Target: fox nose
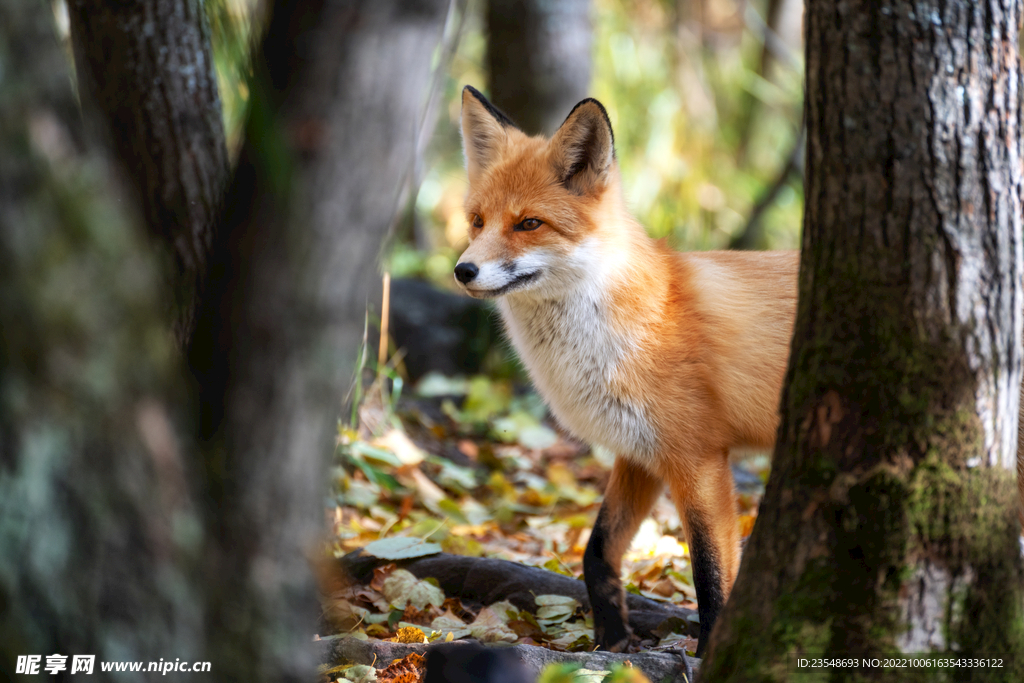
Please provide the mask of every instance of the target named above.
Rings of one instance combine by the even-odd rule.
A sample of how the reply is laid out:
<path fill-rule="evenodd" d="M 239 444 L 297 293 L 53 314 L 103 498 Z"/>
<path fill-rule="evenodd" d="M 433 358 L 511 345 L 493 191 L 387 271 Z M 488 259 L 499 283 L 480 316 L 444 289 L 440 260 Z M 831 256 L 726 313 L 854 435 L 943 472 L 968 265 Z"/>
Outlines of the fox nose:
<path fill-rule="evenodd" d="M 456 279 L 461 283 L 465 284 L 473 280 L 478 275 L 479 271 L 478 267 L 472 263 L 460 263 L 455 266 L 454 272 Z"/>

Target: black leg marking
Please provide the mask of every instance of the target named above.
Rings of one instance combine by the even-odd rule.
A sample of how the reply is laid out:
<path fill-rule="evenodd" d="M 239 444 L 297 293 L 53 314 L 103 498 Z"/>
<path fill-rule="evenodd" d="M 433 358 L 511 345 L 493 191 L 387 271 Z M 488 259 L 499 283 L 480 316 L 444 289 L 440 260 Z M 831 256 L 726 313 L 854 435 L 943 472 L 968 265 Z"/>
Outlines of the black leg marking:
<path fill-rule="evenodd" d="M 700 621 L 700 633 L 696 656 L 702 658 L 708 644 L 710 635 L 724 602 L 721 561 L 717 548 L 702 516 L 697 513 L 687 512 L 687 524 L 690 534 L 690 554 L 698 605 L 698 613 Z"/>
<path fill-rule="evenodd" d="M 628 624 L 628 616 L 624 592 L 619 575 L 618 567 L 613 567 L 605 557 L 606 547 L 609 534 L 607 505 L 602 505 L 583 558 L 584 577 L 593 612 L 595 640 L 602 649 L 618 652 L 626 649 L 630 642 L 632 631 Z"/>

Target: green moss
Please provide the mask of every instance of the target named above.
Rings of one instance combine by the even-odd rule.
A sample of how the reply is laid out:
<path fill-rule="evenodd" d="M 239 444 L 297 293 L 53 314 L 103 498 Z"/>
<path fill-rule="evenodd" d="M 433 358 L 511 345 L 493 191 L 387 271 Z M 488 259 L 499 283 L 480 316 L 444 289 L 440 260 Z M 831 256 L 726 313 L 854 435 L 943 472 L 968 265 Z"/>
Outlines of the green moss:
<path fill-rule="evenodd" d="M 936 552 L 971 564 L 982 562 L 1003 550 L 1004 539 L 1016 537 L 1017 486 L 1013 472 L 984 467 L 968 468 L 955 467 L 933 452 L 914 472 L 908 487 L 908 510 L 921 552 Z"/>
<path fill-rule="evenodd" d="M 880 464 L 856 477 L 848 473 L 825 488 L 834 499 L 819 514 L 830 522 L 834 540 L 824 544 L 830 555 L 808 561 L 800 576 L 782 590 L 771 608 L 770 637 L 765 637 L 765 625 L 748 613 L 732 621 L 734 650 L 716 653 L 708 668 L 709 680 L 767 681 L 772 680 L 878 680 L 852 671 L 831 678 L 811 675 L 794 678 L 788 657 L 800 653 L 894 653 L 903 622 L 901 599 L 904 588 L 919 570 L 919 562 L 926 557 L 958 574 L 948 593 L 946 641 L 950 651 L 974 655 L 1001 654 L 1007 660 L 1002 672 L 975 670 L 969 680 L 1024 680 L 1024 669 L 1019 669 L 1014 653 L 1024 651 L 1024 625 L 1021 564 L 1017 547 L 1016 488 L 1013 473 L 989 468 L 967 468 L 944 460 L 947 453 L 958 464 L 971 442 L 977 445 L 975 429 L 962 415 L 942 421 L 923 460 L 915 465 Z M 887 672 L 884 681 L 944 680 L 944 674 L 909 670 Z M 850 591 L 858 585 L 863 590 L 854 596 Z"/>

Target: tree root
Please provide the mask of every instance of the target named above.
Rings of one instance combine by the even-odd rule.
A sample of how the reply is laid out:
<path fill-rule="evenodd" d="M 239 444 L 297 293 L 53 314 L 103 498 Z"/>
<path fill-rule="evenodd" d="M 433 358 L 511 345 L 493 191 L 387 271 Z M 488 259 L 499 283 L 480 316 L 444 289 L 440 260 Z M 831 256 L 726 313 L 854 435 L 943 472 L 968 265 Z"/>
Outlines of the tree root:
<path fill-rule="evenodd" d="M 586 612 L 591 609 L 584 582 L 546 570 L 499 559 L 466 557 L 447 553 L 437 554 L 396 563 L 400 566 L 421 578 L 433 577 L 446 595 L 482 605 L 489 605 L 502 600 L 507 600 L 520 609 L 536 612 L 535 596 L 549 594 L 569 596 L 580 602 Z M 655 633 L 667 619 L 678 619 L 676 630 L 693 637 L 699 636 L 699 625 L 695 618 L 696 611 L 654 601 L 644 597 L 627 593 L 626 598 L 629 611 L 629 622 L 635 634 L 643 638 L 657 638 L 661 634 Z M 390 561 L 363 554 L 358 549 L 349 553 L 339 560 L 342 570 L 354 580 L 366 584 L 371 580 L 374 568 Z"/>
<path fill-rule="evenodd" d="M 514 653 L 534 677 L 546 666 L 553 663 L 579 663 L 583 668 L 593 670 L 608 670 L 612 664 L 628 662 L 642 672 L 651 682 L 672 681 L 676 683 L 693 683 L 695 674 L 699 672 L 700 660 L 686 655 L 676 650 L 669 652 L 649 652 L 625 654 L 600 651 L 580 653 L 558 652 L 537 646 L 525 645 L 515 645 L 503 649 Z M 404 658 L 411 653 L 423 654 L 429 646 L 425 644 L 408 644 L 374 640 L 362 640 L 351 637 L 321 639 L 317 644 L 320 648 L 320 658 L 322 662 L 332 664 L 344 663 L 370 665 L 379 670 L 385 668 L 395 660 Z"/>

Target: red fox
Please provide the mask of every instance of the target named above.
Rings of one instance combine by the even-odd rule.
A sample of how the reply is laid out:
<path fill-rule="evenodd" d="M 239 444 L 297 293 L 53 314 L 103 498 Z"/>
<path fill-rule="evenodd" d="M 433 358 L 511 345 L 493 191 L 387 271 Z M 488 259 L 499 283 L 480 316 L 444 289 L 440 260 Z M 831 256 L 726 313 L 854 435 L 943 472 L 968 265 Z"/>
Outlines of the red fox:
<path fill-rule="evenodd" d="M 786 368 L 796 308 L 798 256 L 796 252 L 731 252 L 677 253 L 649 237 L 627 211 L 622 194 L 611 125 L 604 107 L 593 98 L 580 101 L 551 139 L 527 136 L 475 89 L 468 86 L 463 91 L 461 124 L 469 183 L 466 205 L 471 242 L 454 269 L 457 282 L 473 298 L 495 297 L 510 338 L 536 386 L 558 421 L 579 438 L 615 451 L 617 458 L 584 558 L 584 575 L 594 614 L 595 640 L 606 650 L 623 651 L 631 639 L 620 575 L 621 557 L 665 485 L 679 510 L 691 550 L 700 624 L 698 656 L 702 655 L 719 611 L 735 580 L 740 556 L 737 508 L 728 454 L 735 447 L 769 448 L 774 444 L 779 418 L 779 397 Z"/>

